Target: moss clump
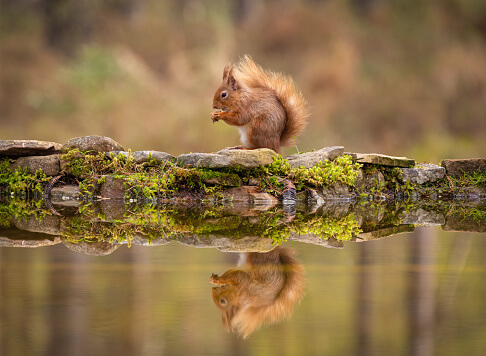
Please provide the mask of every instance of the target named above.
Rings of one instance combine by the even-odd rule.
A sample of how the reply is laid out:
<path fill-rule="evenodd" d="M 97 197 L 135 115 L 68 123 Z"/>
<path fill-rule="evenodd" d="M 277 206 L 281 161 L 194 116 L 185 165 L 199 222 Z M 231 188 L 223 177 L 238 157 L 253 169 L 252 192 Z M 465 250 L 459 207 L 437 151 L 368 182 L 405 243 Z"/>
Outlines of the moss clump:
<path fill-rule="evenodd" d="M 5 187 L 8 193 L 22 196 L 26 196 L 32 194 L 35 196 L 39 196 L 43 193 L 45 185 L 49 182 L 51 178 L 47 177 L 41 170 L 37 171 L 33 174 L 29 173 L 27 168 L 18 167 L 16 170 L 12 170 L 9 159 L 3 159 L 0 163 L 0 186 Z"/>

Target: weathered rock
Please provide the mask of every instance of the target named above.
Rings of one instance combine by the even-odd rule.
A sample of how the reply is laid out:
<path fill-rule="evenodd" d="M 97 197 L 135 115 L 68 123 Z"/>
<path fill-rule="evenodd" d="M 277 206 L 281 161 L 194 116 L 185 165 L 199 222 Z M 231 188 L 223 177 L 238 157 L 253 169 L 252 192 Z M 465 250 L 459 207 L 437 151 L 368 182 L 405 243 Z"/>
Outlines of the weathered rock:
<path fill-rule="evenodd" d="M 308 152 L 300 154 L 296 154 L 289 156 L 285 157 L 285 158 L 292 168 L 304 167 L 305 168 L 310 168 L 314 166 L 320 162 L 324 162 L 326 160 L 333 160 L 344 153 L 344 146 L 334 146 L 332 147 L 327 147 L 316 151 Z"/>
<path fill-rule="evenodd" d="M 278 203 L 277 199 L 271 195 L 267 193 L 249 193 L 251 203 L 255 205 L 265 206 L 268 208 L 270 208 L 274 206 Z"/>
<path fill-rule="evenodd" d="M 312 234 L 298 234 L 292 232 L 288 240 L 301 242 L 313 244 L 325 247 L 332 248 L 343 249 L 344 245 L 343 241 L 337 240 L 333 238 L 327 238 L 319 236 Z"/>
<path fill-rule="evenodd" d="M 165 152 L 159 151 L 137 151 L 133 152 L 123 151 L 111 151 L 106 153 L 107 158 L 116 157 L 117 155 L 121 155 L 127 157 L 132 156 L 134 163 L 139 164 L 146 163 L 144 162 L 149 162 L 150 159 L 155 160 L 156 164 L 161 164 L 165 162 L 174 162 L 175 158 L 174 156 Z"/>
<path fill-rule="evenodd" d="M 108 221 L 119 220 L 124 220 L 126 210 L 124 201 L 120 199 L 103 199 L 100 203 L 101 210 L 104 216 L 104 220 Z"/>
<path fill-rule="evenodd" d="M 278 155 L 275 151 L 265 148 L 260 149 L 250 150 L 225 149 L 214 153 L 199 153 L 183 154 L 178 157 L 177 160 L 180 165 L 185 166 L 199 168 L 221 168 L 225 167 L 234 168 L 239 167 L 247 169 L 271 164 Z"/>
<path fill-rule="evenodd" d="M 444 225 L 445 219 L 443 215 L 434 211 L 428 211 L 421 208 L 416 209 L 407 211 L 403 211 L 399 216 L 402 224 L 409 224 L 425 226 L 433 226 Z"/>
<path fill-rule="evenodd" d="M 474 159 L 446 159 L 442 161 L 441 166 L 445 168 L 446 172 L 449 176 L 462 177 L 465 175 L 470 175 L 475 172 L 480 171 L 486 173 L 486 158 L 478 158 Z"/>
<path fill-rule="evenodd" d="M 227 198 L 232 199 L 233 202 L 237 202 L 243 204 L 248 204 L 252 203 L 252 199 L 250 195 L 250 193 L 258 193 L 259 189 L 258 187 L 254 186 L 240 186 L 242 187 L 232 188 L 224 191 L 223 193 L 226 199 Z"/>
<path fill-rule="evenodd" d="M 380 208 L 380 206 L 373 204 L 366 205 L 356 204 L 353 209 L 354 217 L 360 227 L 365 231 L 371 231 L 371 228 L 366 227 L 373 227 L 378 225 L 383 219 L 385 215 L 384 210 Z"/>
<path fill-rule="evenodd" d="M 460 231 L 469 232 L 486 233 L 486 219 L 475 219 L 469 216 L 455 213 L 447 216 L 446 221 L 442 228 L 445 231 Z"/>
<path fill-rule="evenodd" d="M 34 174 L 36 171 L 41 170 L 48 176 L 55 176 L 59 175 L 60 171 L 60 162 L 59 157 L 56 153 L 55 155 L 41 156 L 35 156 L 19 157 L 12 165 L 12 170 L 16 170 L 19 167 L 23 168 L 27 168 L 30 174 Z"/>
<path fill-rule="evenodd" d="M 182 244 L 199 248 L 216 248 L 221 251 L 228 252 L 267 252 L 273 250 L 275 246 L 272 239 L 259 236 L 246 236 L 236 239 L 232 236 L 222 236 L 210 234 L 206 236 L 186 235 L 175 238 L 175 240 Z"/>
<path fill-rule="evenodd" d="M 165 245 L 173 241 L 171 238 L 165 237 L 161 235 L 160 237 L 156 238 L 150 237 L 146 235 L 139 233 L 133 235 L 133 237 L 131 241 L 132 244 L 144 246 L 160 246 Z"/>
<path fill-rule="evenodd" d="M 404 157 L 397 157 L 379 154 L 368 154 L 356 153 L 355 156 L 358 163 L 366 163 L 370 164 L 391 166 L 400 167 L 409 167 L 415 165 L 415 160 Z"/>
<path fill-rule="evenodd" d="M 32 233 L 23 233 L 27 237 L 24 239 L 12 239 L 8 237 L 4 236 L 0 236 L 0 247 L 25 247 L 32 248 L 55 245 L 61 242 L 59 237 L 39 239 L 32 238 Z"/>
<path fill-rule="evenodd" d="M 349 199 L 353 196 L 349 189 L 350 188 L 346 185 L 341 183 L 336 183 L 329 186 L 324 187 L 320 189 L 320 193 L 325 200 L 344 199 Z"/>
<path fill-rule="evenodd" d="M 203 183 L 207 184 L 218 185 L 235 187 L 240 186 L 242 182 L 240 177 L 236 174 L 232 173 L 229 173 L 225 174 L 221 174 L 221 175 L 205 179 L 201 179 Z"/>
<path fill-rule="evenodd" d="M 419 184 L 423 184 L 429 182 L 434 182 L 437 180 L 442 179 L 445 175 L 446 169 L 434 164 L 421 164 L 413 168 L 402 168 L 401 170 L 402 172 L 400 176 L 401 181 L 404 182 L 410 181 L 412 183 Z"/>
<path fill-rule="evenodd" d="M 69 241 L 66 237 L 61 237 L 61 242 L 68 248 L 73 251 L 89 255 L 97 256 L 101 256 L 108 255 L 112 253 L 121 246 L 118 244 L 113 244 L 108 242 L 102 241 L 86 241 L 81 239 L 77 242 L 73 242 Z"/>
<path fill-rule="evenodd" d="M 229 166 L 231 161 L 230 157 L 217 154 L 213 153 L 191 153 L 187 154 L 183 154 L 177 157 L 177 161 L 179 165 L 194 168 L 221 168 Z"/>
<path fill-rule="evenodd" d="M 358 234 L 357 237 L 356 242 L 373 240 L 378 239 L 389 236 L 414 231 L 414 225 L 399 225 L 397 226 L 387 227 L 378 229 L 373 231 Z"/>
<path fill-rule="evenodd" d="M 124 148 L 119 143 L 108 137 L 102 136 L 93 135 L 91 136 L 86 136 L 73 138 L 67 141 L 62 147 L 62 152 L 67 152 L 73 149 L 77 149 L 81 151 L 92 151 L 101 152 L 120 151 L 124 151 Z"/>
<path fill-rule="evenodd" d="M 110 175 L 104 176 L 105 180 L 101 187 L 100 194 L 101 198 L 118 199 L 124 199 L 125 195 L 125 191 L 124 180 L 120 178 L 116 178 Z"/>
<path fill-rule="evenodd" d="M 31 215 L 24 219 L 12 219 L 12 223 L 20 230 L 41 233 L 52 235 L 58 235 L 60 230 L 60 223 L 61 225 L 60 217 L 55 215 L 48 215 L 38 220 L 35 216 Z"/>
<path fill-rule="evenodd" d="M 385 180 L 384 175 L 379 171 L 371 172 L 367 172 L 360 168 L 357 178 L 355 182 L 355 187 L 357 192 L 361 192 L 362 190 L 366 191 L 370 191 L 372 189 L 378 189 L 384 188 Z"/>
<path fill-rule="evenodd" d="M 62 144 L 53 142 L 33 140 L 0 140 L 0 156 L 14 157 L 27 156 L 35 156 L 50 155 L 55 154 L 60 152 Z"/>
<path fill-rule="evenodd" d="M 79 201 L 82 197 L 81 191 L 77 185 L 64 185 L 66 186 L 52 187 L 50 194 L 50 199 L 51 203 L 58 205 L 78 205 Z"/>
<path fill-rule="evenodd" d="M 309 188 L 307 189 L 306 190 L 306 201 L 309 212 L 312 213 L 316 212 L 324 203 L 325 202 L 323 197 L 316 190 Z"/>
<path fill-rule="evenodd" d="M 258 149 L 251 150 L 229 149 L 224 149 L 215 153 L 225 156 L 230 157 L 231 161 L 231 167 L 252 168 L 268 165 L 273 163 L 274 159 L 278 157 L 278 154 L 274 151 L 270 149 L 266 148 L 262 148 Z"/>

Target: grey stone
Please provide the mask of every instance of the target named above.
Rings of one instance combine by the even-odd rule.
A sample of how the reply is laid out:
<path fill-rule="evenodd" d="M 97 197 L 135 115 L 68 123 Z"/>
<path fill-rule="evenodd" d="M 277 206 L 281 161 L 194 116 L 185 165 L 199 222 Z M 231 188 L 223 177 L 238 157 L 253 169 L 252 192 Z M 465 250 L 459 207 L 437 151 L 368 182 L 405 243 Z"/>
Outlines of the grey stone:
<path fill-rule="evenodd" d="M 108 151 L 124 151 L 124 148 L 119 143 L 108 137 L 102 136 L 93 135 L 91 136 L 86 136 L 73 138 L 67 141 L 62 147 L 62 152 L 68 152 L 69 150 L 76 149 L 83 151 L 110 152 Z"/>
<path fill-rule="evenodd" d="M 292 155 L 285 158 L 292 168 L 297 168 L 301 166 L 305 168 L 310 168 L 314 166 L 320 162 L 324 162 L 326 160 L 333 160 L 344 153 L 344 146 L 334 146 L 332 147 L 328 147 L 315 151 Z"/>
<path fill-rule="evenodd" d="M 221 168 L 230 166 L 231 161 L 230 157 L 217 154 L 213 153 L 190 153 L 178 156 L 177 160 L 179 165 L 184 166 L 198 168 Z"/>
<path fill-rule="evenodd" d="M 124 180 L 120 178 L 116 178 L 110 175 L 104 176 L 105 180 L 102 185 L 100 193 L 101 197 L 105 198 L 114 199 L 124 199 L 125 195 L 125 191 Z"/>
<path fill-rule="evenodd" d="M 86 241 L 81 239 L 77 242 L 73 242 L 69 241 L 65 236 L 61 236 L 61 242 L 68 248 L 73 251 L 89 255 L 98 256 L 102 256 L 110 254 L 121 246 L 118 244 L 114 244 L 104 241 Z"/>
<path fill-rule="evenodd" d="M 30 174 L 34 174 L 36 171 L 41 170 L 48 176 L 55 176 L 59 175 L 60 171 L 60 162 L 59 157 L 56 153 L 55 155 L 43 156 L 35 156 L 21 157 L 16 160 L 12 165 L 12 170 L 15 170 L 19 167 L 23 168 L 27 168 Z"/>
<path fill-rule="evenodd" d="M 404 167 L 406 168 L 415 165 L 415 160 L 404 157 L 398 157 L 379 154 L 368 154 L 356 153 L 355 155 L 358 163 L 366 163 L 370 164 L 391 166 L 400 167 Z"/>
<path fill-rule="evenodd" d="M 252 197 L 249 195 L 252 193 L 257 193 L 259 192 L 259 188 L 255 186 L 242 186 L 234 188 L 233 188 L 223 191 L 224 196 L 227 198 L 231 199 L 234 203 L 248 204 L 252 203 Z"/>
<path fill-rule="evenodd" d="M 254 205 L 267 206 L 265 207 L 270 208 L 274 206 L 278 203 L 278 200 L 273 196 L 267 193 L 263 193 L 259 192 L 257 193 L 249 193 L 251 201 Z"/>
<path fill-rule="evenodd" d="M 22 247 L 33 248 L 47 246 L 55 245 L 60 243 L 61 241 L 59 237 L 55 237 L 54 239 L 45 238 L 40 240 L 36 239 L 29 239 L 33 233 L 28 233 L 28 237 L 25 239 L 11 239 L 8 237 L 0 236 L 0 247 Z"/>
<path fill-rule="evenodd" d="M 146 163 L 144 162 L 149 162 L 150 158 L 156 161 L 157 164 L 161 164 L 165 162 L 174 162 L 175 158 L 174 156 L 165 152 L 159 151 L 137 151 L 133 152 L 123 151 L 111 151 L 106 153 L 107 158 L 116 157 L 117 155 L 121 155 L 127 157 L 132 156 L 134 163 L 139 164 Z"/>
<path fill-rule="evenodd" d="M 316 190 L 309 188 L 307 189 L 306 190 L 306 201 L 308 209 L 310 213 L 313 213 L 319 209 L 324 203 L 324 199 Z"/>
<path fill-rule="evenodd" d="M 217 168 L 230 167 L 234 168 L 239 167 L 247 169 L 271 164 L 278 155 L 275 151 L 265 148 L 250 150 L 226 149 L 213 153 L 193 153 L 180 155 L 177 159 L 180 165 L 185 166 L 199 168 Z"/>
<path fill-rule="evenodd" d="M 52 235 L 59 235 L 61 221 L 59 216 L 53 215 L 48 215 L 38 220 L 35 216 L 31 215 L 24 219 L 12 219 L 12 223 L 20 230 L 47 234 Z"/>
<path fill-rule="evenodd" d="M 443 215 L 434 211 L 428 211 L 421 208 L 408 211 L 403 211 L 400 215 L 400 219 L 402 224 L 410 224 L 424 226 L 433 226 L 444 225 L 445 219 Z"/>
<path fill-rule="evenodd" d="M 208 179 L 202 179 L 202 182 L 206 184 L 218 185 L 236 187 L 240 186 L 242 182 L 240 177 L 236 174 L 230 173 L 226 174 L 221 174 L 220 176 L 216 177 L 206 178 Z"/>
<path fill-rule="evenodd" d="M 246 236 L 236 239 L 232 236 L 223 236 L 210 234 L 206 236 L 198 236 L 190 234 L 186 234 L 182 236 L 176 237 L 175 240 L 182 244 L 199 248 L 216 248 L 221 251 L 228 252 L 268 252 L 275 248 L 275 246 L 272 239 L 259 236 Z"/>
<path fill-rule="evenodd" d="M 50 196 L 50 201 L 55 204 L 58 203 L 68 201 L 78 201 L 82 196 L 79 187 L 76 185 L 63 185 L 65 186 L 54 187 L 51 189 Z"/>
<path fill-rule="evenodd" d="M 445 168 L 439 166 L 434 164 L 421 164 L 413 168 L 401 168 L 402 174 L 401 172 L 400 179 L 404 182 L 409 181 L 416 184 L 423 184 L 427 182 L 435 182 L 435 181 L 443 178 L 446 172 Z"/>
<path fill-rule="evenodd" d="M 341 183 L 336 183 L 334 184 L 329 186 L 323 187 L 320 191 L 320 192 L 322 196 L 325 200 L 344 199 L 349 199 L 353 196 L 349 189 L 350 188 L 346 185 Z"/>
<path fill-rule="evenodd" d="M 415 230 L 414 226 L 410 224 L 411 225 L 401 225 L 383 228 L 379 228 L 373 231 L 358 234 L 356 242 L 374 240 L 389 236 L 395 235 L 403 233 L 412 232 Z"/>
<path fill-rule="evenodd" d="M 355 184 L 356 191 L 361 192 L 362 190 L 369 191 L 374 188 L 375 189 L 379 189 L 384 187 L 385 179 L 383 173 L 379 171 L 371 172 L 373 173 L 367 172 L 360 168 Z"/>
<path fill-rule="evenodd" d="M 62 144 L 53 142 L 33 140 L 0 140 L 0 156 L 16 157 L 25 156 L 34 156 L 51 155 L 60 152 Z"/>
<path fill-rule="evenodd" d="M 308 243 L 325 247 L 329 248 L 333 248 L 342 249 L 344 246 L 344 241 L 338 240 L 331 238 L 327 238 L 313 234 L 299 234 L 292 232 L 287 240 Z"/>
<path fill-rule="evenodd" d="M 442 161 L 441 166 L 445 168 L 446 172 L 449 176 L 461 177 L 465 175 L 469 175 L 479 170 L 479 171 L 486 172 L 486 158 L 477 158 L 473 159 L 446 159 Z"/>
<path fill-rule="evenodd" d="M 442 228 L 445 231 L 462 231 L 467 232 L 486 233 L 486 219 L 475 219 L 469 216 L 462 214 L 458 213 L 454 213 L 447 216 L 446 221 Z"/>
<path fill-rule="evenodd" d="M 270 149 L 266 148 L 262 148 L 258 149 L 251 150 L 233 149 L 224 149 L 215 153 L 225 156 L 230 157 L 231 161 L 231 167 L 254 168 L 271 164 L 274 162 L 274 158 L 278 158 L 278 154 L 274 151 Z"/>

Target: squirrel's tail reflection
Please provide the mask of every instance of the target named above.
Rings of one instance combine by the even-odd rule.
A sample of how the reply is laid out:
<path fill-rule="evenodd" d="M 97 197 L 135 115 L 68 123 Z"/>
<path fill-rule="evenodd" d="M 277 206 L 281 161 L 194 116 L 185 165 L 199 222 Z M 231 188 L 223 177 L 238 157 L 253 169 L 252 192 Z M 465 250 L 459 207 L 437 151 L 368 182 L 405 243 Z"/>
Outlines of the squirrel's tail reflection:
<path fill-rule="evenodd" d="M 230 269 L 220 276 L 213 274 L 210 278 L 210 282 L 219 286 L 213 288 L 212 293 L 214 302 L 221 311 L 223 324 L 226 329 L 245 338 L 249 337 L 252 333 L 264 323 L 271 324 L 277 323 L 289 317 L 292 313 L 294 305 L 300 301 L 304 294 L 305 281 L 303 265 L 294 257 L 291 249 L 278 247 L 271 251 L 266 253 L 251 252 L 244 255 L 242 260 L 243 265 L 236 269 Z"/>

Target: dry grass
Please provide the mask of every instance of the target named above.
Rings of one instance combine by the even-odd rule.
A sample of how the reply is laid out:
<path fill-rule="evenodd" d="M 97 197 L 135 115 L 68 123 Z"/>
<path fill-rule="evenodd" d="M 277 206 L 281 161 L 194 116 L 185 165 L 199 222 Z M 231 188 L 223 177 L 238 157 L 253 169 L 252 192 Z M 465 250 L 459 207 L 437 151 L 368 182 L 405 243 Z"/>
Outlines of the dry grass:
<path fill-rule="evenodd" d="M 212 151 L 238 143 L 238 132 L 224 123 L 210 124 L 211 98 L 221 79 L 223 67 L 245 53 L 251 54 L 263 67 L 291 74 L 313 108 L 310 123 L 298 146 L 301 151 L 336 144 L 354 151 L 376 151 L 397 155 L 411 155 L 420 160 L 435 161 L 447 157 L 484 156 L 486 152 L 486 120 L 484 114 L 486 99 L 486 39 L 480 27 L 473 27 L 476 13 L 464 4 L 452 9 L 433 3 L 398 8 L 400 2 L 382 3 L 364 16 L 343 2 L 290 2 L 285 7 L 271 1 L 253 9 L 250 15 L 237 24 L 231 21 L 230 8 L 217 7 L 217 2 L 189 2 L 185 8 L 150 1 L 131 22 L 108 13 L 101 13 L 94 42 L 82 50 L 77 59 L 66 59 L 43 47 L 39 20 L 33 15 L 33 25 L 20 29 L 3 29 L 0 33 L 0 96 L 1 138 L 33 138 L 63 142 L 72 137 L 93 134 L 108 135 L 131 149 L 158 149 L 176 154 L 191 151 Z"/>

